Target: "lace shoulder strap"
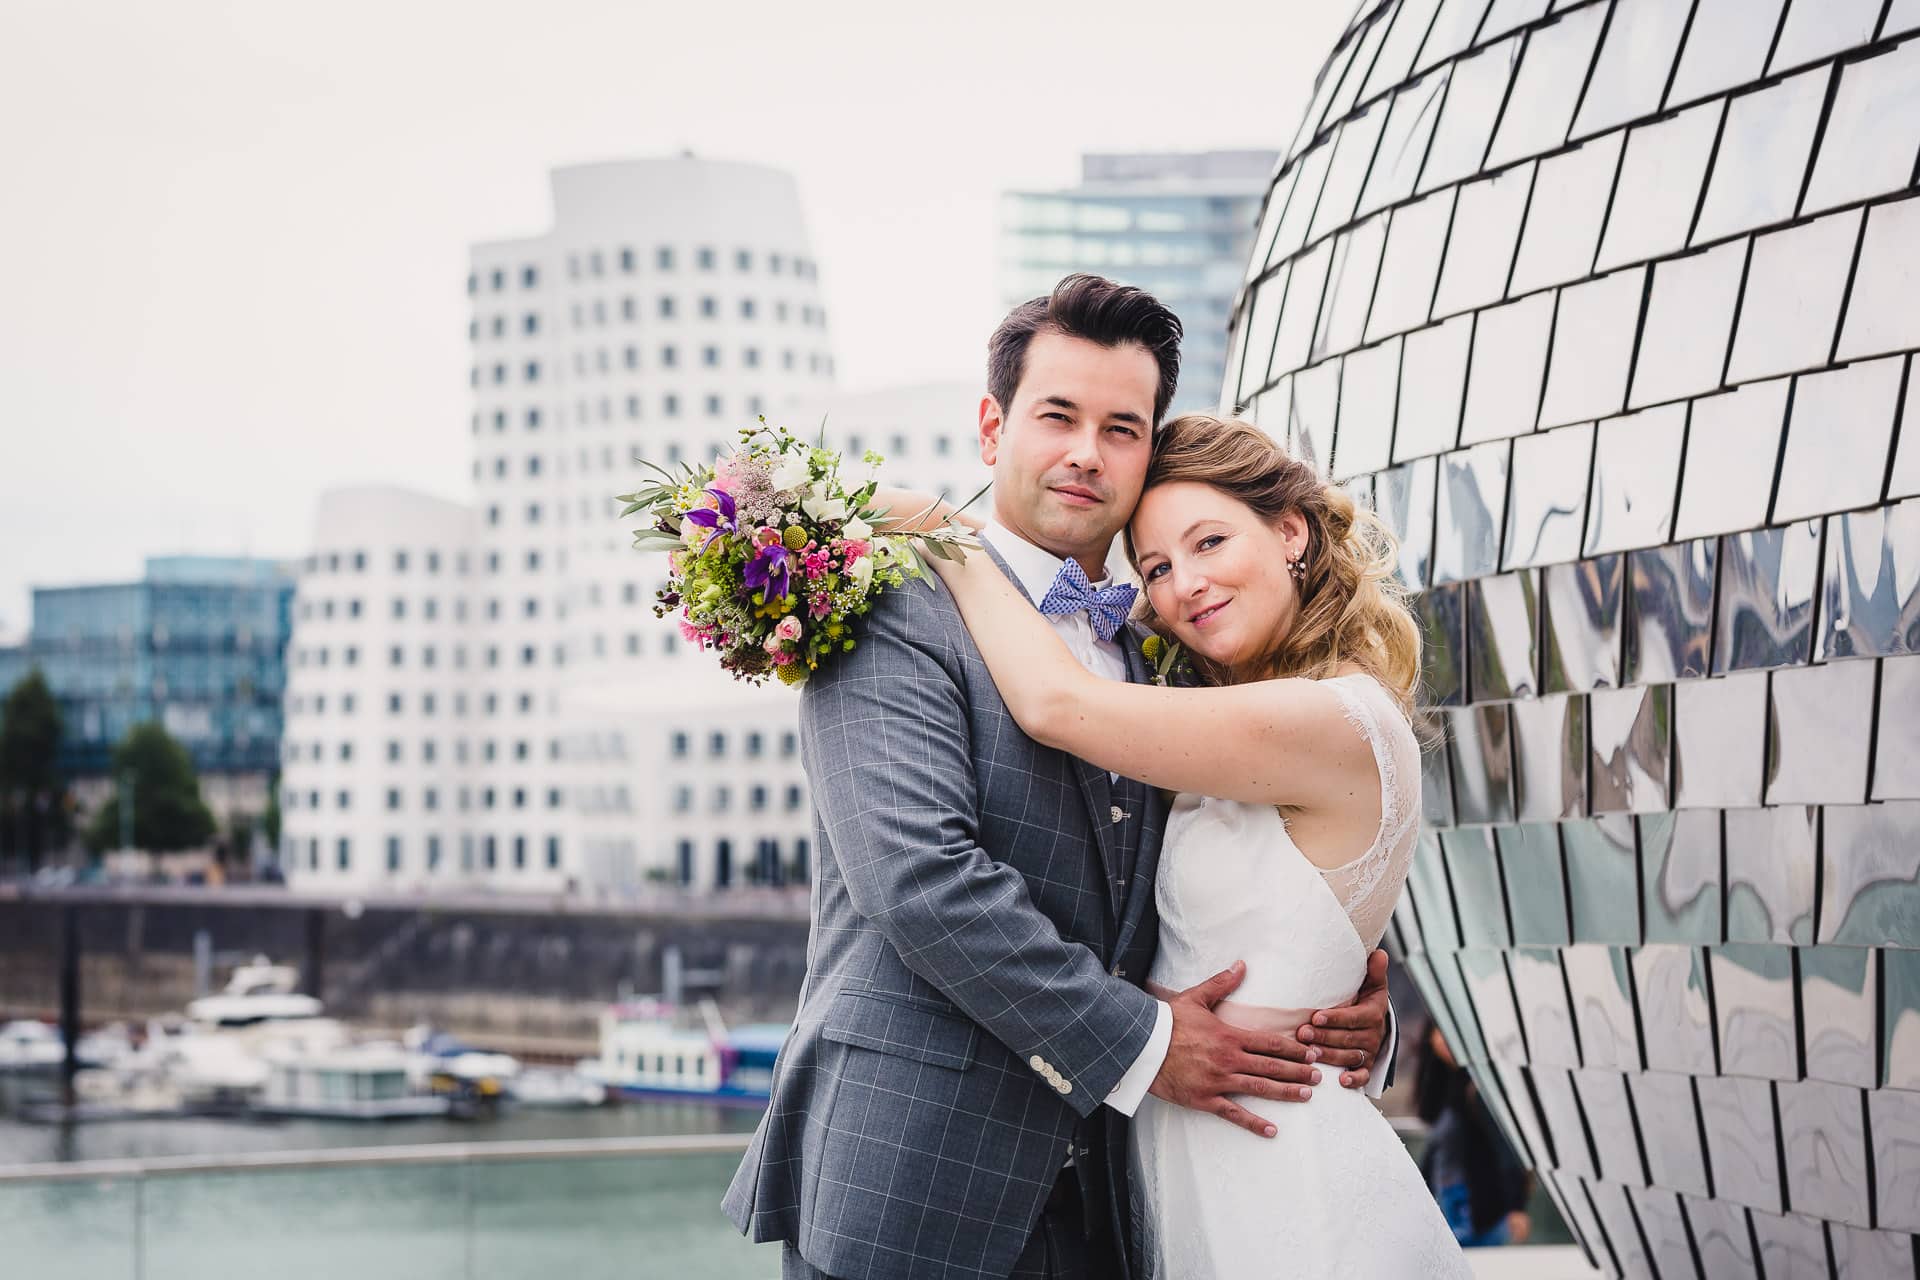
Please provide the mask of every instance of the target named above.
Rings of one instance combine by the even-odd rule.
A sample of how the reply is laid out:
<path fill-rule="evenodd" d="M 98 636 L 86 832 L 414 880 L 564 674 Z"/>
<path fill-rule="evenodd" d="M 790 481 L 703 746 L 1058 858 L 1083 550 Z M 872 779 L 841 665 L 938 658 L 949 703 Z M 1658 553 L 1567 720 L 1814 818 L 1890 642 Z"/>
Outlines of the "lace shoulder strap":
<path fill-rule="evenodd" d="M 1369 675 L 1330 678 L 1322 683 L 1339 698 L 1347 721 L 1361 734 L 1373 753 L 1381 789 L 1381 821 L 1374 843 L 1359 857 L 1337 868 L 1322 871 L 1363 939 L 1373 944 L 1383 933 L 1404 878 L 1418 814 L 1417 798 L 1408 792 L 1408 780 L 1418 780 L 1418 749 L 1408 725 L 1388 693 Z"/>

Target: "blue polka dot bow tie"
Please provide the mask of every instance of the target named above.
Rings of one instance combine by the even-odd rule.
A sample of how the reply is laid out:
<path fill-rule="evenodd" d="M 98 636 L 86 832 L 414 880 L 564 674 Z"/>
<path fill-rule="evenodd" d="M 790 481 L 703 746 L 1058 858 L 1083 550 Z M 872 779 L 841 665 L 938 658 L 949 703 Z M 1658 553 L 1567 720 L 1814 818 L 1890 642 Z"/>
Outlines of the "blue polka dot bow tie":
<path fill-rule="evenodd" d="M 1132 585 L 1120 584 L 1094 589 L 1078 562 L 1070 559 L 1064 563 L 1039 604 L 1042 615 L 1063 616 L 1085 611 L 1096 634 L 1102 642 L 1111 641 L 1127 620 L 1137 591 Z"/>

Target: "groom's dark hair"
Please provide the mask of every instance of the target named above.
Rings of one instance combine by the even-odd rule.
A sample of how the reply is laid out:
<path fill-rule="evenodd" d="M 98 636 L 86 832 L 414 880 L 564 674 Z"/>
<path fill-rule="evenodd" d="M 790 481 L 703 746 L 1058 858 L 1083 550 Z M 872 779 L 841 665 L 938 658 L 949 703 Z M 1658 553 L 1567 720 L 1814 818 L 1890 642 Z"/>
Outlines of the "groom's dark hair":
<path fill-rule="evenodd" d="M 1159 365 L 1159 379 L 1154 408 L 1154 425 L 1160 424 L 1172 400 L 1178 382 L 1182 325 L 1175 313 L 1146 291 L 1086 273 L 1064 276 L 1049 296 L 1035 298 L 1012 309 L 989 340 L 988 391 L 1007 413 L 1024 373 L 1028 347 L 1036 333 L 1053 332 L 1112 348 L 1131 343 L 1143 346 Z"/>

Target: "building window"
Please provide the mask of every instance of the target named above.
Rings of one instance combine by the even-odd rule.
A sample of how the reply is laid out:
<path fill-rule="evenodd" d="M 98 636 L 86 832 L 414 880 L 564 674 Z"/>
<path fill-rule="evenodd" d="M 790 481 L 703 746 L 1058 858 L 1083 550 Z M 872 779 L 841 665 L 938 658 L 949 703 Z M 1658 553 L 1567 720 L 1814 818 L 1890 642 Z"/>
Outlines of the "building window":
<path fill-rule="evenodd" d="M 430 872 L 438 869 L 441 850 L 440 839 L 439 835 L 428 835 L 426 849 L 426 869 Z"/>
<path fill-rule="evenodd" d="M 528 361 L 525 365 L 524 376 L 526 382 L 533 383 L 538 381 L 540 376 L 540 365 L 538 361 Z"/>
<path fill-rule="evenodd" d="M 689 743 L 688 734 L 683 731 L 677 731 L 672 734 L 671 741 L 671 749 L 673 757 L 677 759 L 685 759 L 689 753 Z"/>
<path fill-rule="evenodd" d="M 725 813 L 730 809 L 731 795 L 730 788 L 723 784 L 715 787 L 713 792 L 712 811 L 716 813 Z"/>
<path fill-rule="evenodd" d="M 348 741 L 340 742 L 338 755 L 341 762 L 349 762 L 352 758 L 352 742 Z"/>
<path fill-rule="evenodd" d="M 789 812 L 796 811 L 802 806 L 802 789 L 796 785 L 789 785 L 786 790 L 785 807 Z"/>
<path fill-rule="evenodd" d="M 485 835 L 482 842 L 482 857 L 484 867 L 489 870 L 495 869 L 497 865 L 497 855 L 496 838 L 492 835 Z"/>
<path fill-rule="evenodd" d="M 560 865 L 560 841 L 558 836 L 549 835 L 546 839 L 546 866 L 550 869 L 557 869 Z"/>
<path fill-rule="evenodd" d="M 400 762 L 402 755 L 401 743 L 397 740 L 389 740 L 387 744 L 387 761 L 395 763 Z"/>
<path fill-rule="evenodd" d="M 338 871 L 349 871 L 351 859 L 351 843 L 349 837 L 341 837 L 337 839 L 336 850 L 336 864 Z"/>
<path fill-rule="evenodd" d="M 715 731 L 710 734 L 709 741 L 709 756 L 716 758 L 723 757 L 726 751 L 727 745 L 726 733 L 719 731 Z"/>
<path fill-rule="evenodd" d="M 670 247 L 662 246 L 656 249 L 656 269 L 669 272 L 675 268 L 674 250 Z"/>
<path fill-rule="evenodd" d="M 524 836 L 516 835 L 513 839 L 513 864 L 516 869 L 524 869 L 526 865 L 526 842 Z"/>
<path fill-rule="evenodd" d="M 386 849 L 387 869 L 389 873 L 396 873 L 400 870 L 401 858 L 401 840 L 399 836 L 391 835 L 386 840 Z"/>
<path fill-rule="evenodd" d="M 398 811 L 401 807 L 401 792 L 397 789 L 389 788 L 386 793 L 386 803 L 388 811 Z"/>
<path fill-rule="evenodd" d="M 702 354 L 703 364 L 709 367 L 717 367 L 720 363 L 719 347 L 710 345 L 703 348 Z"/>
<path fill-rule="evenodd" d="M 780 754 L 784 758 L 790 758 L 796 754 L 798 744 L 797 734 L 791 731 L 782 733 Z"/>
<path fill-rule="evenodd" d="M 661 360 L 663 367 L 671 368 L 676 366 L 677 362 L 676 348 L 670 345 L 661 347 Z"/>
<path fill-rule="evenodd" d="M 767 802 L 767 791 L 764 785 L 755 784 L 750 790 L 749 799 L 750 808 L 756 812 L 764 810 Z"/>
<path fill-rule="evenodd" d="M 621 273 L 632 274 L 636 268 L 636 256 L 634 250 L 629 247 L 622 247 L 619 251 L 618 260 Z"/>
<path fill-rule="evenodd" d="M 711 247 L 700 247 L 697 252 L 697 266 L 704 271 L 710 271 L 714 269 L 716 264 L 716 253 Z"/>

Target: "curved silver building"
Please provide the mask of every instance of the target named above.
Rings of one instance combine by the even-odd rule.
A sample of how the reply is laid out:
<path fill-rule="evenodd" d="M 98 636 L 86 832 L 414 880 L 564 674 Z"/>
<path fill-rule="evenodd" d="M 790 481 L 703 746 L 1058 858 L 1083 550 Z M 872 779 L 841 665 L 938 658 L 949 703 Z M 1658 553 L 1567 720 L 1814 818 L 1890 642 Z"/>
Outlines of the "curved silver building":
<path fill-rule="evenodd" d="M 1502 1121 L 1602 1270 L 1633 1276 L 1913 1276 L 1920 1271 L 1920 559 L 1920 404 L 1910 354 L 1920 343 L 1920 2 L 1899 0 L 1368 0 L 1332 53 L 1269 196 L 1239 305 L 1224 397 L 1378 507 L 1404 539 L 1402 573 L 1419 591 L 1429 647 L 1428 696 L 1445 742 L 1426 759 L 1427 834 L 1395 930 L 1399 954 Z"/>

